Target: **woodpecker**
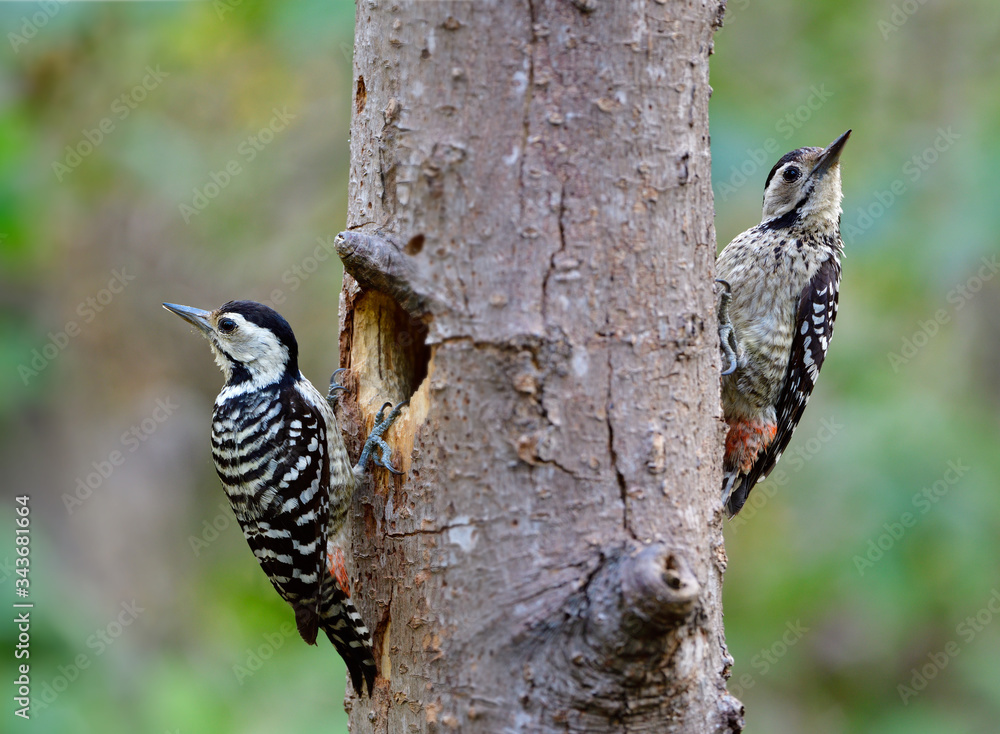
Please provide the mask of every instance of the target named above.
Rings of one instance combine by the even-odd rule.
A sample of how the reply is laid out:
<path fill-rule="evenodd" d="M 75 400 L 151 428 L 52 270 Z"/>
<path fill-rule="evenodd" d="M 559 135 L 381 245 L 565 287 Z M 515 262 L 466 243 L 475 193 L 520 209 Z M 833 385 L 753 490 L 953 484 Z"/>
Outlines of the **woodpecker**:
<path fill-rule="evenodd" d="M 802 147 L 781 157 L 768 174 L 765 185 L 762 222 L 733 239 L 717 258 L 717 278 L 723 287 L 719 307 L 719 331 L 726 368 L 722 374 L 722 401 L 728 429 L 724 457 L 723 500 L 730 518 L 740 511 L 754 485 L 769 474 L 785 449 L 812 393 L 828 349 L 837 312 L 843 245 L 840 233 L 842 191 L 839 160 L 850 133 L 849 129 L 826 148 Z"/>
<path fill-rule="evenodd" d="M 321 628 L 345 661 L 355 690 L 361 693 L 363 678 L 370 696 L 376 675 L 371 636 L 351 599 L 344 553 L 348 546 L 347 517 L 350 501 L 370 461 L 398 474 L 388 460 L 391 450 L 382 437 L 406 403 L 398 404 L 387 416 L 383 405 L 356 465 L 351 465 L 331 404 L 339 386 L 334 372 L 329 397 L 325 397 L 299 372 L 297 342 L 287 321 L 270 307 L 251 301 L 232 301 L 213 311 L 166 303 L 164 307 L 196 327 L 208 340 L 226 382 L 215 401 L 212 428 L 212 453 L 217 472 L 251 550 L 279 595 L 292 606 L 298 631 L 307 644 L 314 644 Z"/>

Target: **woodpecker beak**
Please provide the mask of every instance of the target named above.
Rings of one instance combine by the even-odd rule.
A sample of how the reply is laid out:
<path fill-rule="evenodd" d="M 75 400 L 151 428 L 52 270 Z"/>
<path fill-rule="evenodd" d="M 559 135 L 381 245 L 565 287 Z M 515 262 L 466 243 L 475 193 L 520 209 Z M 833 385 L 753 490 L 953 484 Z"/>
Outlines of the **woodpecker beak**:
<path fill-rule="evenodd" d="M 818 178 L 822 178 L 828 170 L 835 166 L 838 162 L 842 151 L 853 130 L 849 129 L 829 145 L 822 153 L 817 164 L 810 175 Z"/>
<path fill-rule="evenodd" d="M 163 303 L 164 308 L 177 315 L 196 327 L 206 335 L 211 335 L 213 330 L 208 320 L 211 312 L 196 308 L 175 304 Z"/>

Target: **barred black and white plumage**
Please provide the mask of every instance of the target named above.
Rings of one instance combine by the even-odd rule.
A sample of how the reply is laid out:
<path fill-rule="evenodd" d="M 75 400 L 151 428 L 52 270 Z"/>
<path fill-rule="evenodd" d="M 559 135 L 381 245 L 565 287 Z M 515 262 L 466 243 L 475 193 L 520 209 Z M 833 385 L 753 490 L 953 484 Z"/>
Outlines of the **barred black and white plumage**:
<path fill-rule="evenodd" d="M 297 342 L 288 323 L 269 307 L 250 301 L 233 301 L 212 312 L 169 304 L 163 305 L 199 328 L 207 336 L 227 382 L 215 401 L 212 429 L 212 455 L 221 481 L 250 548 L 277 592 L 293 607 L 298 630 L 306 643 L 313 644 L 322 629 L 346 662 L 355 690 L 361 692 L 363 681 L 370 694 L 377 673 L 370 634 L 350 598 L 344 551 L 349 547 L 346 524 L 349 502 L 369 458 L 392 469 L 371 450 L 389 451 L 381 436 L 399 413 L 399 406 L 383 421 L 382 412 L 357 466 L 352 467 L 330 403 L 299 371 Z"/>
<path fill-rule="evenodd" d="M 753 487 L 772 470 L 787 445 L 814 388 L 829 346 L 837 313 L 843 246 L 839 229 L 842 199 L 839 156 L 850 134 L 849 130 L 827 148 L 799 148 L 780 158 L 766 179 L 762 222 L 738 236 L 719 255 L 716 274 L 725 287 L 720 308 L 720 333 L 728 367 L 722 378 L 723 407 L 728 429 L 724 461 L 723 498 L 730 517 L 740 511 Z"/>

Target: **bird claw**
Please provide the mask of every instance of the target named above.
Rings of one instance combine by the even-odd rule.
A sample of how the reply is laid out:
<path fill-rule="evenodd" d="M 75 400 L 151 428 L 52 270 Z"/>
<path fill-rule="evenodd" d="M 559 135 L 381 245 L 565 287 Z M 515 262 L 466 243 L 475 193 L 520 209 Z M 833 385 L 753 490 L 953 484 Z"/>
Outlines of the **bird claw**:
<path fill-rule="evenodd" d="M 729 317 L 729 305 L 731 301 L 731 287 L 729 283 L 721 278 L 715 281 L 723 285 L 718 311 L 719 333 L 721 348 L 725 362 L 729 365 L 721 372 L 722 376 L 730 375 L 736 371 L 738 365 L 737 354 L 738 347 L 734 330 Z"/>
<path fill-rule="evenodd" d="M 369 460 L 395 474 L 399 475 L 403 473 L 396 469 L 386 457 L 391 456 L 392 449 L 383 438 L 384 434 L 399 416 L 403 407 L 409 404 L 407 400 L 398 404 L 386 416 L 386 409 L 392 406 L 392 402 L 386 402 L 380 409 L 376 415 L 375 424 L 365 443 L 359 460 L 355 467 L 356 474 L 361 474 L 365 471 Z M 339 397 L 339 393 L 347 389 L 336 380 L 339 374 L 346 371 L 346 368 L 338 368 L 331 376 L 327 400 L 332 408 Z"/>
<path fill-rule="evenodd" d="M 339 397 L 338 393 L 347 389 L 345 386 L 340 384 L 337 380 L 338 375 L 342 372 L 347 371 L 347 368 L 339 368 L 331 375 L 328 393 L 326 398 L 331 407 L 335 406 L 336 401 Z"/>
<path fill-rule="evenodd" d="M 399 416 L 403 407 L 408 405 L 408 401 L 403 401 L 392 408 L 388 415 L 385 414 L 386 408 L 391 407 L 391 402 L 385 403 L 376 414 L 375 423 L 366 441 L 355 470 L 360 473 L 364 472 L 369 461 L 388 470 L 392 474 L 400 475 L 404 473 L 395 468 L 387 457 L 391 456 L 392 449 L 383 438 L 384 434 Z"/>
<path fill-rule="evenodd" d="M 402 472 L 394 467 L 389 460 L 383 457 L 390 456 L 392 450 L 389 446 L 383 439 L 375 438 L 370 438 L 371 443 L 373 448 L 378 446 L 379 454 L 371 453 L 370 455 L 371 461 L 376 465 L 387 469 L 390 473 L 401 476 Z"/>
<path fill-rule="evenodd" d="M 385 402 L 382 406 L 376 415 L 375 420 L 376 426 L 382 423 L 385 418 L 385 409 L 392 406 L 391 402 Z M 397 407 L 401 407 L 403 405 L 402 403 Z"/>

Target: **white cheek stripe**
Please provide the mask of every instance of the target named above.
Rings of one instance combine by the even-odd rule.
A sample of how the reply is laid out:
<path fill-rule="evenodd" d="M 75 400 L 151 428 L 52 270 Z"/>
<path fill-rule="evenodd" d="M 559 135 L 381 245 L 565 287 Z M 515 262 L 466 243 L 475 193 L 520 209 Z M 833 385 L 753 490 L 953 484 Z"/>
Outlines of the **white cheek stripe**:
<path fill-rule="evenodd" d="M 215 404 L 220 405 L 230 400 L 253 392 L 279 381 L 285 372 L 289 358 L 288 350 L 271 331 L 248 321 L 238 314 L 230 314 L 237 323 L 237 327 L 225 344 L 224 349 L 212 340 L 213 351 L 216 355 L 216 361 L 222 369 L 228 381 L 232 373 L 231 361 L 238 361 L 250 374 L 250 381 L 235 385 L 227 385 L 217 396 Z M 216 339 L 225 339 L 224 335 L 216 335 Z"/>

